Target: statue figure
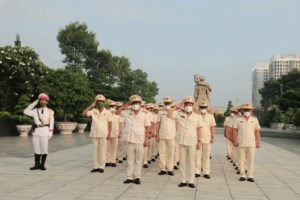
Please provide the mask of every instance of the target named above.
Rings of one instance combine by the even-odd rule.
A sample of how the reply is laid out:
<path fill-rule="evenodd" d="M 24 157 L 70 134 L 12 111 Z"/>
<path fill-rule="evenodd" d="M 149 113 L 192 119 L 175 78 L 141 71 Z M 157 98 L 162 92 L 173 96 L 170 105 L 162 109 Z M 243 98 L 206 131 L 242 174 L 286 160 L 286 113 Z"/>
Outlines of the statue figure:
<path fill-rule="evenodd" d="M 205 81 L 205 77 L 198 74 L 193 76 L 195 77 L 194 78 L 195 84 L 196 82 L 194 96 L 196 105 L 198 105 L 200 101 L 206 101 L 209 105 L 210 107 L 210 96 L 211 88 L 208 82 Z"/>

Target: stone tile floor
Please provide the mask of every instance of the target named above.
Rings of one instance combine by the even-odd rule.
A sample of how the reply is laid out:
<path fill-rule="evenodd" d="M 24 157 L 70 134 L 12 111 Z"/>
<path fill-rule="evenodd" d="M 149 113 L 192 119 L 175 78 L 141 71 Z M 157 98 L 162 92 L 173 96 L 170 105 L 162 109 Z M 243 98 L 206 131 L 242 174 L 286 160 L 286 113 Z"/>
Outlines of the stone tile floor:
<path fill-rule="evenodd" d="M 295 200 L 300 198 L 300 156 L 292 152 L 266 142 L 262 142 L 262 148 L 256 151 L 255 178 L 255 183 L 237 181 L 239 177 L 231 163 L 225 158 L 225 142 L 222 133 L 222 129 L 217 129 L 216 141 L 212 148 L 211 171 L 211 179 L 207 180 L 202 177 L 196 179 L 196 189 L 186 187 L 180 188 L 176 187 L 180 181 L 180 172 L 175 169 L 175 176 L 166 175 L 162 176 L 156 175 L 159 171 L 158 162 L 152 163 L 149 168 L 142 171 L 141 185 L 130 184 L 126 185 L 122 183 L 126 178 L 126 171 L 127 163 L 118 164 L 116 168 L 106 167 L 104 173 L 89 173 L 92 166 L 92 147 L 90 139 L 85 135 L 74 134 L 70 136 L 55 135 L 50 145 L 50 152 L 46 165 L 47 171 L 30 171 L 29 167 L 33 166 L 33 159 L 31 138 L 10 137 L 0 138 L 0 199 L 7 200 L 13 199 L 30 200 L 34 199 L 45 200 L 65 200 L 78 199 L 82 200 L 97 199 L 170 199 L 174 200 L 185 199 L 211 199 L 215 200 L 222 199 L 279 199 Z"/>

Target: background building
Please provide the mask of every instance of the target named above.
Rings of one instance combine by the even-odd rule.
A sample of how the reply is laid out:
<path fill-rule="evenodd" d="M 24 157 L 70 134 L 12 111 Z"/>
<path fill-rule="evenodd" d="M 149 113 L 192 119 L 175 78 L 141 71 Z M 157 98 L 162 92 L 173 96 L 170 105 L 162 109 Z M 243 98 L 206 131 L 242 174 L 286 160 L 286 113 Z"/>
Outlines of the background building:
<path fill-rule="evenodd" d="M 296 68 L 300 70 L 300 54 L 281 54 L 273 56 L 270 60 L 269 67 L 269 79 L 272 78 L 276 79 L 276 80 L 282 76 L 282 75 L 286 75 L 291 69 Z"/>
<path fill-rule="evenodd" d="M 258 107 L 260 106 L 261 96 L 259 92 L 260 89 L 264 87 L 264 81 L 265 83 L 268 79 L 268 75 L 269 65 L 267 64 L 257 64 L 253 67 L 252 74 L 252 103 L 254 107 Z"/>

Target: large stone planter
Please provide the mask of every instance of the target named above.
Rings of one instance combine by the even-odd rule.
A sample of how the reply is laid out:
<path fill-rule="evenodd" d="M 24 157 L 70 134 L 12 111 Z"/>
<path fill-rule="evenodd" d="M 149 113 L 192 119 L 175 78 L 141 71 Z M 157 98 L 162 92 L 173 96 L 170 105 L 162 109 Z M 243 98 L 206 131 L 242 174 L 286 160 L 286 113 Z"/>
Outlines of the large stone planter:
<path fill-rule="evenodd" d="M 77 127 L 78 131 L 78 133 L 84 133 L 84 131 L 87 126 L 87 124 L 83 123 L 78 123 Z"/>
<path fill-rule="evenodd" d="M 292 124 L 285 124 L 285 129 L 288 130 L 294 130 L 294 125 Z"/>
<path fill-rule="evenodd" d="M 276 129 L 284 129 L 285 123 L 272 123 L 270 124 L 271 128 Z"/>
<path fill-rule="evenodd" d="M 28 134 L 31 129 L 32 125 L 16 125 L 16 127 L 19 133 L 19 135 L 23 137 L 24 136 L 28 136 Z"/>
<path fill-rule="evenodd" d="M 76 129 L 74 128 L 76 128 L 78 123 L 76 122 L 56 122 L 55 125 L 58 130 L 59 130 L 60 134 L 72 134 L 72 131 Z"/>

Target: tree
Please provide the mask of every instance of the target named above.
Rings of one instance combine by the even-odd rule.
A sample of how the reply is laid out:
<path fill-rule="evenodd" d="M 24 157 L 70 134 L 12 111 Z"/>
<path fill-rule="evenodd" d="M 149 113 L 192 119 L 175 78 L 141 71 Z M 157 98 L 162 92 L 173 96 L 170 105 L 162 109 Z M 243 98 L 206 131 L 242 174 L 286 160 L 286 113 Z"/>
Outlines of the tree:
<path fill-rule="evenodd" d="M 68 24 L 65 28 L 60 30 L 57 36 L 57 40 L 58 40 L 61 53 L 65 55 L 63 62 L 67 64 L 67 67 L 79 70 L 83 70 L 86 66 L 85 67 L 86 62 L 96 54 L 98 49 L 99 44 L 96 38 L 95 33 L 88 31 L 88 26 L 84 23 L 75 22 Z"/>
<path fill-rule="evenodd" d="M 3 111 L 14 112 L 14 108 L 19 98 L 22 94 L 26 94 L 31 97 L 36 96 L 37 92 L 36 88 L 47 73 L 48 69 L 39 59 L 38 55 L 32 48 L 28 47 L 15 47 L 8 46 L 0 48 L 0 92 L 1 96 L 0 101 L 0 106 Z"/>
<path fill-rule="evenodd" d="M 41 84 L 39 88 L 39 92 L 44 92 L 48 94 L 50 98 L 50 107 L 55 110 L 56 118 L 60 120 L 66 121 L 71 120 L 80 113 L 93 101 L 94 94 L 90 87 L 89 83 L 84 73 L 80 71 L 76 71 L 69 69 L 59 69 L 55 70 L 52 70 L 49 74 Z"/>
<path fill-rule="evenodd" d="M 230 114 L 230 109 L 233 107 L 232 102 L 233 101 L 228 101 L 227 108 L 225 112 L 224 111 L 224 116 L 229 116 L 230 115 L 229 112 Z"/>

